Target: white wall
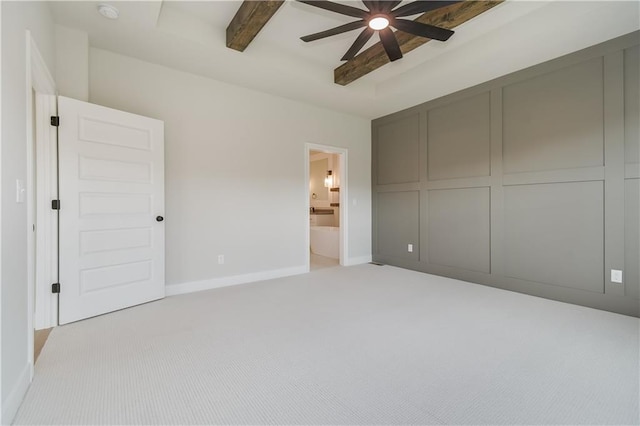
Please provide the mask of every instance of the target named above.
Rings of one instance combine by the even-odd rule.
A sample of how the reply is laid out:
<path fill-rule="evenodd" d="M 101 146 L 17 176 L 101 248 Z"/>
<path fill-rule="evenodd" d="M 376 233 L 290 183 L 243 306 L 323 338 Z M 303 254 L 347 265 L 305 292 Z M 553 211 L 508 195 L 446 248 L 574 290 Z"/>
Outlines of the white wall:
<path fill-rule="evenodd" d="M 89 97 L 89 43 L 88 34 L 82 31 L 58 25 L 55 25 L 56 73 L 57 78 L 56 83 L 57 88 L 60 95 L 84 101 L 88 101 Z"/>
<path fill-rule="evenodd" d="M 1 366 L 2 372 L 2 424 L 10 422 L 18 407 L 29 380 L 28 332 L 34 332 L 27 330 L 27 314 L 32 311 L 27 305 L 27 241 L 26 204 L 16 204 L 15 199 L 16 179 L 26 180 L 26 84 L 26 29 L 30 30 L 51 72 L 55 70 L 54 49 L 54 27 L 49 7 L 45 2 L 1 2 L 2 12 L 2 129 L 1 158 L 2 164 L 1 221 L 2 235 L 1 274 L 2 308 L 1 312 L 2 340 Z"/>
<path fill-rule="evenodd" d="M 160 119 L 165 121 L 166 260 L 167 284 L 172 285 L 270 271 L 304 267 L 306 263 L 306 235 L 308 191 L 305 174 L 305 142 L 348 148 L 349 210 L 349 259 L 370 259 L 371 247 L 370 125 L 369 120 L 343 114 L 178 71 L 98 49 L 90 48 L 90 102 Z M 217 265 L 218 254 L 225 254 L 225 265 Z"/>

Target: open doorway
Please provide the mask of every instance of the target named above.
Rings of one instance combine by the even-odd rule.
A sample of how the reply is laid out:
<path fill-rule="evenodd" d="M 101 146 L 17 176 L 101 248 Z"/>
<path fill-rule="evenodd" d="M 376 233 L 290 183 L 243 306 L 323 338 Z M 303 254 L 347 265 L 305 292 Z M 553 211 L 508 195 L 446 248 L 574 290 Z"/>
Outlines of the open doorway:
<path fill-rule="evenodd" d="M 42 129 L 46 129 L 45 123 L 46 117 L 42 116 L 42 110 L 43 94 L 37 92 L 32 84 L 31 97 L 31 138 L 29 151 L 29 174 L 27 178 L 28 214 L 28 245 L 29 249 L 28 256 L 28 276 L 29 286 L 33 288 L 34 297 L 42 296 L 38 290 L 37 285 L 38 279 L 50 279 L 42 276 L 44 264 L 42 256 L 38 257 L 38 252 L 42 253 L 42 247 L 44 240 L 40 234 L 47 228 L 38 218 L 43 217 L 46 210 L 43 200 L 39 200 L 38 194 L 45 188 L 39 183 L 44 181 L 41 175 L 47 168 L 38 167 L 38 158 L 42 159 L 43 142 Z M 52 328 L 46 328 L 38 321 L 37 310 L 38 303 L 34 300 L 32 305 L 33 311 L 33 345 L 30 338 L 30 350 L 33 354 L 32 364 L 35 364 Z"/>
<path fill-rule="evenodd" d="M 308 216 L 307 245 L 308 265 L 310 271 L 343 265 L 347 256 L 347 228 L 345 195 L 347 188 L 346 157 L 347 153 L 345 149 L 323 145 L 307 144 L 306 156 Z"/>

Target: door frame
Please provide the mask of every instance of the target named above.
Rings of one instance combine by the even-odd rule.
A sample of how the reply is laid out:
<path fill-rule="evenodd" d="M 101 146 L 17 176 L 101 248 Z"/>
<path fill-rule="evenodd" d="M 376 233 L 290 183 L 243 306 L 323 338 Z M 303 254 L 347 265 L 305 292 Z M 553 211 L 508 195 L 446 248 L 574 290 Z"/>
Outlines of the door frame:
<path fill-rule="evenodd" d="M 36 190 L 35 221 L 36 226 L 35 293 L 35 307 L 34 328 L 38 330 L 52 327 L 58 325 L 58 296 L 51 292 L 51 284 L 58 281 L 58 212 L 51 209 L 51 200 L 58 199 L 57 162 L 57 129 L 49 124 L 49 117 L 57 115 L 57 96 L 36 92 L 36 102 L 35 115 L 36 125 L 35 156 L 37 169 L 35 186 Z"/>
<path fill-rule="evenodd" d="M 57 297 L 50 292 L 52 273 L 57 274 L 57 239 L 52 239 L 53 235 L 57 236 L 57 216 L 48 206 L 57 193 L 57 156 L 55 148 L 57 144 L 56 128 L 49 124 L 49 117 L 56 114 L 56 84 L 29 30 L 26 30 L 26 146 L 27 168 L 26 184 L 27 236 L 27 261 L 28 301 L 27 309 L 28 361 L 30 365 L 30 379 L 33 379 L 34 355 L 34 329 L 39 328 L 46 328 L 57 325 Z M 47 174 L 41 173 L 35 182 L 33 178 L 34 170 L 40 171 L 45 164 L 49 165 Z M 34 109 L 32 92 L 36 93 L 36 104 Z M 37 201 L 32 197 L 36 190 Z M 36 304 L 36 299 L 41 300 L 41 304 Z M 55 187 L 55 192 L 50 191 Z"/>
<path fill-rule="evenodd" d="M 335 154 L 339 155 L 340 184 L 339 199 L 339 212 L 340 216 L 339 221 L 339 233 L 340 249 L 339 264 L 346 267 L 349 263 L 348 250 L 348 182 L 348 149 L 329 145 L 324 145 L 312 143 L 306 143 L 305 148 L 305 164 L 304 168 L 305 176 L 305 186 L 304 190 L 306 210 L 305 223 L 305 255 L 307 272 L 310 272 L 310 223 L 309 219 L 310 205 L 309 189 L 310 181 L 310 151 L 317 151 L 329 154 Z"/>

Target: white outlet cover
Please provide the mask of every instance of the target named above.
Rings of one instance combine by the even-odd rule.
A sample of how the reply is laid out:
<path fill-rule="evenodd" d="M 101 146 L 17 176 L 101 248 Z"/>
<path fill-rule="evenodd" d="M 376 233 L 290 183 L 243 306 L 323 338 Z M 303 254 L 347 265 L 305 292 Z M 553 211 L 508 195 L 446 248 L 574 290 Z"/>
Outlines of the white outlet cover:
<path fill-rule="evenodd" d="M 616 270 L 612 269 L 611 272 L 611 282 L 616 283 L 622 283 L 623 281 L 623 277 L 622 270 Z"/>
<path fill-rule="evenodd" d="M 16 179 L 16 203 L 24 203 L 25 201 L 25 195 L 26 191 L 24 181 L 21 179 Z"/>
<path fill-rule="evenodd" d="M 413 244 L 408 244 L 408 252 L 413 252 Z"/>

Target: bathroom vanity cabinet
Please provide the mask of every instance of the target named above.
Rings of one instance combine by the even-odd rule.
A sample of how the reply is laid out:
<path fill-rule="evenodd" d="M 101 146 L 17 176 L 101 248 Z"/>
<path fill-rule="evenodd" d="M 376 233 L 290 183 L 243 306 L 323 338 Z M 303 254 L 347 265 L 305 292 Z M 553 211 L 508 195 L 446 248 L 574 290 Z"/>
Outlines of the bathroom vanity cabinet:
<path fill-rule="evenodd" d="M 334 214 L 333 210 L 327 209 L 331 212 L 325 212 L 323 211 L 310 214 L 310 226 L 334 226 Z"/>

